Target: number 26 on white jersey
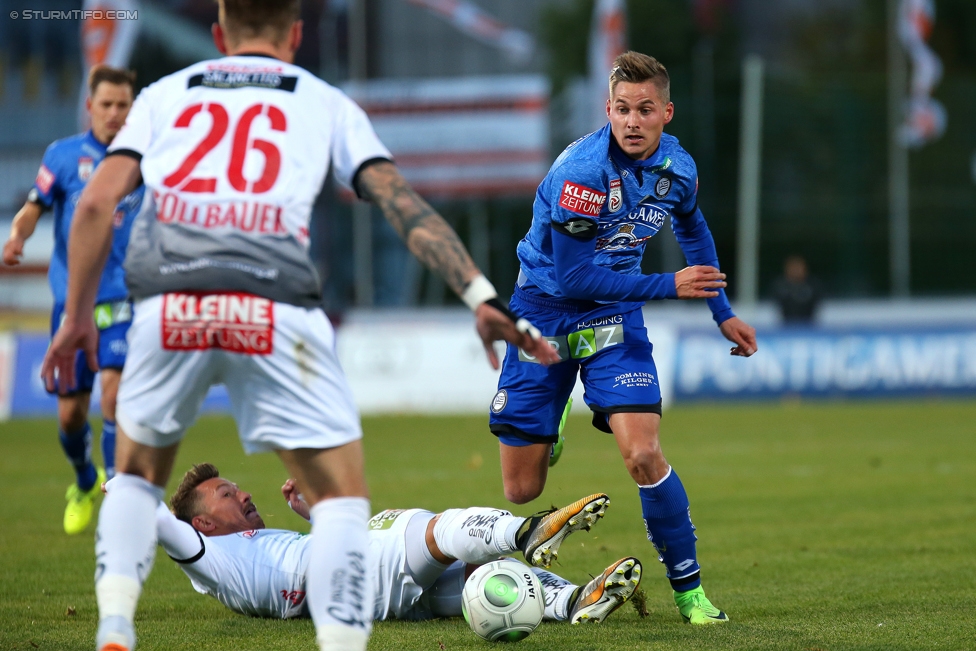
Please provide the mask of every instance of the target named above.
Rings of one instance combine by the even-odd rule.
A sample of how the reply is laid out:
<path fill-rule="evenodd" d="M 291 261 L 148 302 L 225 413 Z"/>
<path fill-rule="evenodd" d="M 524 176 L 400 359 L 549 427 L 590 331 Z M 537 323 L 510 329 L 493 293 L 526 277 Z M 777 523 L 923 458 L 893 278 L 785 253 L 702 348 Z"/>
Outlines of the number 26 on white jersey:
<path fill-rule="evenodd" d="M 179 192 L 190 193 L 217 193 L 218 178 L 194 175 L 195 168 L 232 130 L 230 155 L 226 171 L 226 181 L 235 191 L 253 194 L 266 193 L 274 187 L 281 170 L 281 153 L 276 143 L 260 138 L 251 138 L 252 124 L 260 117 L 266 120 L 272 131 L 285 132 L 288 126 L 285 114 L 281 109 L 271 103 L 257 103 L 247 107 L 233 123 L 226 106 L 216 102 L 204 102 L 190 105 L 181 112 L 172 126 L 176 129 L 188 129 L 195 119 L 207 119 L 201 114 L 208 113 L 212 121 L 210 129 L 176 168 L 162 179 L 163 186 Z M 246 178 L 244 169 L 247 155 L 252 149 L 263 154 L 264 160 L 260 174 L 255 178 Z"/>

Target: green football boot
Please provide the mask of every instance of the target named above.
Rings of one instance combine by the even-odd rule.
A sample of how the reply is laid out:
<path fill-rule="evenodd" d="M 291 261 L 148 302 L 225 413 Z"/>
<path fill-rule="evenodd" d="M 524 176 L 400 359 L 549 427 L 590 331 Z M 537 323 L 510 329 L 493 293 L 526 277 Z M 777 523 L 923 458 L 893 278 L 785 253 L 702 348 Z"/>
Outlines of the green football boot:
<path fill-rule="evenodd" d="M 552 447 L 548 467 L 553 467 L 558 461 L 563 451 L 565 439 L 563 432 L 574 400 L 570 397 L 565 407 L 560 420 L 558 428 L 558 440 Z"/>
<path fill-rule="evenodd" d="M 726 613 L 714 607 L 704 594 L 703 588 L 700 586 L 694 589 L 684 592 L 674 592 L 674 601 L 679 612 L 686 622 L 697 625 L 728 622 L 729 618 Z"/>
<path fill-rule="evenodd" d="M 106 480 L 106 471 L 102 468 L 97 468 L 97 476 L 94 485 L 87 491 L 82 491 L 76 482 L 69 486 L 66 495 L 67 504 L 64 513 L 63 524 L 65 532 L 70 535 L 79 534 L 87 528 L 92 516 L 94 500 L 101 491 L 101 486 Z"/>

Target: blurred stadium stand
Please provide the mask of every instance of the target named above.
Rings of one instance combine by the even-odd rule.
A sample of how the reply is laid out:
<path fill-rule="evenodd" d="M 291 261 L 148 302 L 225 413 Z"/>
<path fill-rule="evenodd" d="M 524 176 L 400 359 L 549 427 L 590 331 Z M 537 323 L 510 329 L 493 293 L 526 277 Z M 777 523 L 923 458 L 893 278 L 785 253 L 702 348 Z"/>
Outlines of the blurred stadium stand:
<path fill-rule="evenodd" d="M 697 159 L 701 176 L 701 203 L 716 238 L 723 267 L 735 270 L 735 216 L 739 114 L 740 62 L 744 53 L 759 52 L 767 61 L 760 261 L 761 296 L 767 297 L 784 256 L 803 254 L 831 297 L 882 297 L 888 294 L 888 230 L 883 2 L 863 0 L 738 0 L 665 0 L 628 2 L 629 46 L 658 56 L 672 72 L 676 117 L 670 129 Z M 548 150 L 540 169 L 580 132 L 581 87 L 593 0 L 474 0 L 500 22 L 535 36 L 537 46 L 529 60 L 520 61 L 460 32 L 449 21 L 409 0 L 366 0 L 366 76 L 372 88 L 392 79 L 407 89 L 458 81 L 459 91 L 474 79 L 546 77 Z M 976 134 L 976 5 L 970 0 L 940 0 L 932 45 L 943 59 L 946 74 L 936 93 L 949 112 L 949 130 L 941 140 L 911 154 L 913 296 L 971 295 L 970 252 L 976 240 L 976 190 L 971 173 Z M 24 199 L 44 149 L 53 140 L 75 132 L 81 79 L 77 21 L 12 21 L 0 13 L 0 231 L 5 236 L 10 218 Z M 466 241 L 503 292 L 513 284 L 517 268 L 513 249 L 531 220 L 531 178 L 516 193 L 455 196 L 431 191 L 430 198 Z M 187 0 L 149 0 L 141 5 L 140 34 L 132 62 L 142 85 L 213 52 L 208 31 L 217 11 L 212 3 Z M 455 300 L 440 282 L 419 269 L 381 218 L 373 217 L 374 305 L 387 306 L 452 304 Z M 316 205 L 313 235 L 315 255 L 327 287 L 327 308 L 338 312 L 353 306 L 352 228 L 349 202 L 327 190 Z M 348 0 L 307 0 L 303 4 L 305 38 L 297 63 L 340 85 L 348 79 Z M 665 233 L 646 255 L 645 271 L 672 269 L 679 263 L 671 236 Z M 9 285 L 28 281 L 2 271 L 0 301 L 37 305 L 34 290 L 11 290 Z M 41 238 L 50 227 L 42 220 L 29 262 L 38 271 L 45 263 Z M 33 9 L 72 9 L 81 3 L 64 0 L 31 0 Z M 389 115 L 374 111 L 379 129 Z M 15 8 L 16 0 L 4 0 L 5 9 Z"/>

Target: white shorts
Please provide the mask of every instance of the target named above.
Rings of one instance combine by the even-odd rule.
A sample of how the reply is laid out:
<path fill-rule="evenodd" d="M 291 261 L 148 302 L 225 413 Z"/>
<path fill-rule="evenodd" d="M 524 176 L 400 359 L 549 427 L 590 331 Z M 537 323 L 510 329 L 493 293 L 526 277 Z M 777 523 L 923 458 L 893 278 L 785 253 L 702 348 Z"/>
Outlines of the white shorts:
<path fill-rule="evenodd" d="M 165 447 L 180 441 L 186 429 L 192 425 L 211 385 L 225 384 L 245 452 L 307 448 L 325 450 L 362 438 L 358 412 L 335 352 L 335 332 L 322 310 L 302 308 L 243 293 L 221 292 L 189 292 L 156 296 L 137 302 L 128 338 L 129 350 L 118 393 L 117 420 L 127 437 L 150 447 Z"/>
<path fill-rule="evenodd" d="M 434 617 L 457 616 L 461 614 L 460 597 L 465 577 L 465 564 L 458 561 L 445 565 L 438 562 L 430 555 L 425 539 L 428 524 L 436 516 L 432 512 L 419 509 L 387 510 L 375 515 L 368 523 L 368 540 L 376 598 L 374 613 L 374 620 L 396 619 L 407 620 L 420 620 Z"/>

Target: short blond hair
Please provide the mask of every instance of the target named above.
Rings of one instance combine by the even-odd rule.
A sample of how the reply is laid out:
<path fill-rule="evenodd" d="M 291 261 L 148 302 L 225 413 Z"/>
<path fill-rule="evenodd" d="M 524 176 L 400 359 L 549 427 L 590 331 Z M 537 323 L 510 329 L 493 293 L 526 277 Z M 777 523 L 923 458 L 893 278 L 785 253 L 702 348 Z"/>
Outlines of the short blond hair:
<path fill-rule="evenodd" d="M 609 78 L 609 84 L 610 96 L 612 97 L 617 84 L 621 82 L 636 83 L 651 81 L 655 84 L 662 99 L 666 105 L 670 102 L 670 79 L 666 67 L 653 57 L 634 51 L 628 51 L 616 57 Z"/>

